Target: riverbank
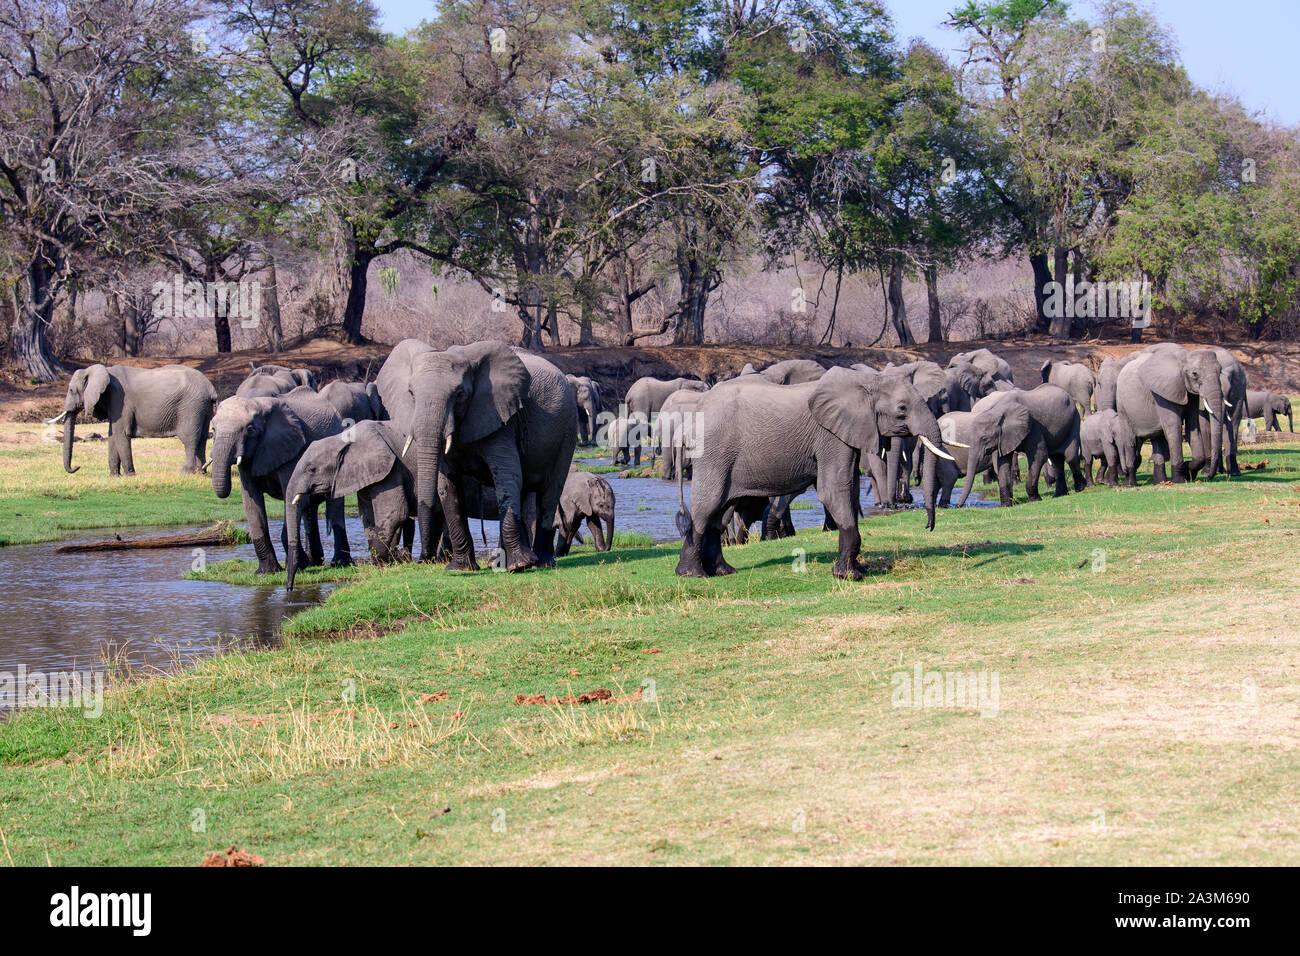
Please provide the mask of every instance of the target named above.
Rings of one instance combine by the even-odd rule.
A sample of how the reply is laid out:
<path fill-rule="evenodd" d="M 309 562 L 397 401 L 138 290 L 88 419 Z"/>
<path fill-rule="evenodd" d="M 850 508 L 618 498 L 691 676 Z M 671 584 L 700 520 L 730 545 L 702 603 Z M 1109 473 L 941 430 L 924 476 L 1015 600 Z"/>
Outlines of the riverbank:
<path fill-rule="evenodd" d="M 703 581 L 675 577 L 676 546 L 574 554 L 549 573 L 464 575 L 418 565 L 360 569 L 358 578 L 288 623 L 283 650 L 216 657 L 175 675 L 109 689 L 99 720 L 66 710 L 35 710 L 0 726 L 0 823 L 6 863 L 198 864 L 204 852 L 236 845 L 276 863 L 743 863 L 1294 864 L 1300 861 L 1300 826 L 1294 816 L 1300 724 L 1300 620 L 1294 580 L 1300 525 L 1300 446 L 1263 444 L 1242 449 L 1245 462 L 1266 464 L 1236 480 L 1120 491 L 1102 488 L 1021 507 L 940 512 L 933 534 L 916 512 L 863 521 L 864 559 L 874 574 L 856 585 L 830 578 L 836 535 L 818 532 L 726 550 L 738 575 Z M 925 696 L 960 675 L 984 675 L 979 701 Z"/>

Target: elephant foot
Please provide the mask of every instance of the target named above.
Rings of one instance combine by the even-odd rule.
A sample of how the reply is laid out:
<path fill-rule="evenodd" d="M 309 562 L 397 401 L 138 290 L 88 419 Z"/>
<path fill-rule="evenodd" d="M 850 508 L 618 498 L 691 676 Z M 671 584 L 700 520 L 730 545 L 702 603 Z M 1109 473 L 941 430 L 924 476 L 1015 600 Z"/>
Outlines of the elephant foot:
<path fill-rule="evenodd" d="M 554 555 L 542 557 L 540 555 L 533 566 L 539 568 L 553 569 L 557 567 L 557 563 Z"/>
<path fill-rule="evenodd" d="M 832 576 L 840 580 L 859 581 L 863 579 L 865 573 L 865 569 L 855 561 L 847 562 L 840 558 L 832 568 Z"/>
<path fill-rule="evenodd" d="M 698 554 L 689 552 L 684 549 L 675 568 L 675 572 L 677 576 L 698 578 L 707 577 Z"/>
<path fill-rule="evenodd" d="M 277 561 L 270 563 L 259 563 L 259 567 L 255 573 L 258 575 L 270 574 L 274 574 L 278 575 L 283 573 L 283 569 Z"/>
<path fill-rule="evenodd" d="M 336 553 L 331 559 L 330 566 L 336 568 L 353 566 L 354 562 L 349 554 L 345 554 L 341 555 Z"/>
<path fill-rule="evenodd" d="M 447 570 L 452 571 L 459 571 L 474 572 L 480 570 L 473 554 L 466 556 L 452 556 L 446 565 Z"/>

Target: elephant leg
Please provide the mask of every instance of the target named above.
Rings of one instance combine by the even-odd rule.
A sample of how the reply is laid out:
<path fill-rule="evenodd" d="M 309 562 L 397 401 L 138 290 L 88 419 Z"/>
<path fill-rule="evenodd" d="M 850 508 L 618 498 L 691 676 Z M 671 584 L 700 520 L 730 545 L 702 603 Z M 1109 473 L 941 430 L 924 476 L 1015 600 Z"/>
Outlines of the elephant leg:
<path fill-rule="evenodd" d="M 266 516 L 264 495 L 261 489 L 243 482 L 241 474 L 241 495 L 252 541 L 259 564 L 256 574 L 281 573 L 282 568 L 277 559 L 271 541 L 268 521 Z"/>
<path fill-rule="evenodd" d="M 461 505 L 459 492 L 449 475 L 444 472 L 439 476 L 438 495 L 442 513 L 442 526 L 436 529 L 437 541 L 450 546 L 451 556 L 449 570 L 476 571 L 478 567 L 474 554 L 473 541 L 469 531 L 466 515 Z M 433 556 L 434 541 L 422 542 L 422 557 L 427 559 Z"/>
<path fill-rule="evenodd" d="M 889 439 L 889 447 L 886 460 L 885 493 L 884 501 L 878 502 L 882 507 L 893 508 L 897 507 L 899 501 L 898 494 L 898 486 L 902 454 L 902 439 L 897 437 Z"/>
<path fill-rule="evenodd" d="M 1164 449 L 1169 467 L 1171 480 L 1175 483 L 1181 483 L 1187 481 L 1186 461 L 1183 454 L 1183 430 L 1184 422 L 1180 416 L 1162 415 L 1161 422 L 1165 446 Z"/>
<path fill-rule="evenodd" d="M 342 496 L 326 501 L 326 517 L 330 527 L 334 550 L 331 560 L 331 566 L 337 567 L 344 566 L 349 566 L 353 563 L 346 531 L 345 506 L 345 500 Z"/>
<path fill-rule="evenodd" d="M 868 473 L 870 479 L 873 504 L 878 508 L 882 507 L 882 492 L 886 486 L 887 478 L 885 461 L 877 455 L 869 454 L 863 456 L 863 463 Z"/>
<path fill-rule="evenodd" d="M 305 539 L 307 543 L 307 550 L 305 556 L 300 553 L 299 558 L 303 567 L 312 567 L 324 565 L 323 549 L 319 525 L 319 499 L 313 497 L 307 508 L 303 510 L 302 519 L 306 526 L 306 535 L 300 535 L 299 541 Z M 286 505 L 286 531 L 289 518 L 288 514 L 294 510 L 291 505 Z M 285 544 L 286 552 L 288 546 L 286 540 Z"/>
<path fill-rule="evenodd" d="M 589 531 L 593 538 L 595 547 L 598 552 L 604 552 L 609 550 L 609 546 L 612 542 L 607 543 L 606 536 L 602 527 L 602 521 L 594 515 L 587 517 L 586 522 Z"/>
<path fill-rule="evenodd" d="M 372 498 L 366 491 L 362 490 L 357 493 L 358 512 L 372 560 L 376 564 L 383 563 L 388 560 L 388 549 L 383 541 L 379 528 L 376 522 Z"/>
<path fill-rule="evenodd" d="M 716 535 L 710 542 L 710 548 L 716 548 L 716 555 L 720 558 L 722 528 L 728 509 L 721 488 L 701 482 L 692 488 L 690 506 L 690 519 L 685 531 L 682 548 L 675 571 L 678 576 L 693 577 L 704 577 L 709 575 L 709 566 L 705 562 L 705 541 L 710 535 L 710 529 L 716 529 Z"/>
<path fill-rule="evenodd" d="M 112 432 L 111 424 L 108 445 L 109 469 L 109 475 L 115 477 L 121 475 L 121 459 L 119 447 Z"/>
<path fill-rule="evenodd" d="M 1049 456 L 1054 472 L 1054 478 L 1053 497 L 1065 496 L 1068 492 L 1066 477 L 1066 456 L 1061 453 L 1055 453 Z M 1082 477 L 1080 473 L 1076 491 L 1082 490 Z M 1078 474 L 1077 462 L 1073 467 Z"/>
<path fill-rule="evenodd" d="M 1168 460 L 1168 445 L 1163 436 L 1151 438 L 1152 452 L 1151 457 L 1153 469 L 1153 483 L 1159 485 L 1169 480 L 1167 464 Z"/>
<path fill-rule="evenodd" d="M 1040 501 L 1039 482 L 1041 472 L 1048 456 L 1042 453 L 1040 449 L 1036 449 L 1031 453 L 1027 455 L 1028 465 L 1026 473 L 1025 484 L 1027 495 L 1030 501 Z"/>
<path fill-rule="evenodd" d="M 129 429 L 123 427 L 120 450 L 120 459 L 123 473 L 127 476 L 135 476 L 135 471 L 133 461 L 131 442 L 129 435 Z"/>
<path fill-rule="evenodd" d="M 1015 504 L 1013 487 L 1014 475 L 1012 464 L 1012 455 L 999 456 L 995 470 L 999 493 L 999 501 L 1001 507 L 1010 507 Z"/>
<path fill-rule="evenodd" d="M 555 567 L 554 527 L 555 517 L 558 512 L 571 458 L 571 452 L 569 457 L 562 457 L 556 461 L 549 478 L 532 497 L 533 505 L 536 511 L 535 521 L 538 532 L 534 545 L 536 555 L 535 564 L 541 567 Z M 575 526 L 578 519 L 575 515 Z"/>
<path fill-rule="evenodd" d="M 522 571 L 538 564 L 538 556 L 531 546 L 523 510 L 524 502 L 521 465 L 514 437 L 503 430 L 482 441 L 480 452 L 492 475 L 497 499 L 501 530 L 501 544 L 505 554 L 505 569 L 511 572 Z M 547 556 L 553 560 L 553 547 L 547 549 Z M 554 503 L 550 510 L 550 521 L 554 516 Z M 456 547 L 456 556 L 460 557 L 460 548 Z M 567 469 L 569 462 L 561 462 L 563 466 Z"/>

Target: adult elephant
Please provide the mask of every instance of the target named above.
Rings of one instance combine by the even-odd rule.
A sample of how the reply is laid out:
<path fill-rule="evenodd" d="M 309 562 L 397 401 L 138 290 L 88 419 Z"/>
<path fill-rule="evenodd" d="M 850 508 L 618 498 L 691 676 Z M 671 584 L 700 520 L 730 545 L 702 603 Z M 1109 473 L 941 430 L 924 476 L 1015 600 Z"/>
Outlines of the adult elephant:
<path fill-rule="evenodd" d="M 801 384 L 818 380 L 824 375 L 827 370 L 824 366 L 814 360 L 802 359 L 792 359 L 780 361 L 771 365 L 759 372 L 765 379 L 776 384 Z"/>
<path fill-rule="evenodd" d="M 888 442 L 885 495 L 876 495 L 877 507 L 895 508 L 901 498 L 911 502 L 910 483 L 912 475 L 919 484 L 921 464 L 920 456 L 915 453 L 917 439 L 914 437 Z M 943 369 L 936 363 L 924 360 L 900 365 L 887 364 L 881 374 L 897 376 L 911 383 L 921 394 L 936 419 L 948 409 L 947 378 Z"/>
<path fill-rule="evenodd" d="M 1097 384 L 1096 376 L 1088 366 L 1075 362 L 1046 360 L 1041 367 L 1042 382 L 1063 388 L 1071 397 L 1079 408 L 1081 417 L 1086 418 L 1092 410 L 1094 392 Z"/>
<path fill-rule="evenodd" d="M 1287 396 L 1271 392 L 1255 390 L 1247 390 L 1247 414 L 1250 419 L 1264 418 L 1266 430 L 1281 431 L 1279 417 L 1285 415 L 1288 421 L 1289 432 L 1294 432 L 1291 401 Z"/>
<path fill-rule="evenodd" d="M 987 376 L 991 382 L 1005 382 L 1007 386 L 1014 386 L 1012 371 L 1010 364 L 987 348 L 981 348 L 975 350 L 959 353 L 950 358 L 948 368 L 954 368 L 964 364 L 970 364 Z"/>
<path fill-rule="evenodd" d="M 1108 356 L 1102 361 L 1097 374 L 1097 386 L 1094 392 L 1094 399 L 1098 412 L 1109 409 L 1114 410 L 1117 406 L 1116 394 L 1119 372 L 1139 353 L 1135 352 L 1121 358 Z"/>
<path fill-rule="evenodd" d="M 996 470 L 1001 506 L 1013 505 L 1013 465 L 1017 454 L 1024 453 L 1029 461 L 1025 475 L 1027 495 L 1031 501 L 1039 501 L 1038 481 L 1044 466 L 1051 460 L 1055 470 L 1054 497 L 1067 494 L 1065 467 L 1068 463 L 1073 474 L 1076 492 L 1086 487 L 1080 464 L 1080 416 L 1070 395 L 1058 386 L 1043 384 L 1034 389 L 997 392 L 982 399 L 972 409 L 964 440 L 970 445 L 965 462 L 966 481 L 957 508 L 964 505 L 973 487 L 975 474 L 992 465 Z"/>
<path fill-rule="evenodd" d="M 272 398 L 229 397 L 218 406 L 213 421 L 212 487 L 218 498 L 227 498 L 231 491 L 231 469 L 238 468 L 245 514 L 258 560 L 258 575 L 282 571 L 271 542 L 265 504 L 265 496 L 283 500 L 298 460 L 313 442 L 343 432 L 342 422 L 334 408 L 309 387 L 302 387 Z M 344 565 L 352 562 L 345 529 L 342 498 L 332 498 L 325 507 L 334 545 L 333 564 Z M 318 564 L 324 559 L 314 509 L 308 526 L 309 554 L 296 556 L 299 563 Z M 286 508 L 286 525 L 295 519 L 292 508 Z M 281 533 L 282 544 L 288 549 L 288 528 Z"/>
<path fill-rule="evenodd" d="M 318 388 L 314 374 L 306 368 L 292 369 L 278 365 L 253 366 L 250 373 L 236 390 L 236 396 L 249 398 L 264 397 L 273 397 L 287 393 L 299 387 L 307 387 L 314 391 Z"/>
<path fill-rule="evenodd" d="M 706 393 L 684 389 L 670 395 L 660 409 L 657 420 L 657 431 L 662 453 L 662 478 L 670 480 L 676 479 L 678 468 L 689 471 L 699 435 L 697 413 L 701 400 Z"/>
<path fill-rule="evenodd" d="M 587 376 L 565 375 L 566 378 L 574 388 L 578 411 L 578 435 L 581 445 L 596 445 L 597 437 L 598 418 L 603 406 L 601 388 L 595 380 Z"/>
<path fill-rule="evenodd" d="M 649 377 L 641 377 L 629 388 L 624 402 L 625 408 L 622 417 L 630 423 L 624 430 L 622 450 L 633 467 L 639 467 L 641 455 L 641 439 L 655 420 L 664 403 L 671 394 L 683 389 L 701 392 L 708 391 L 708 386 L 701 381 L 682 377 L 666 380 Z"/>
<path fill-rule="evenodd" d="M 381 420 L 384 416 L 384 407 L 375 383 L 368 384 L 336 380 L 326 384 L 319 392 L 320 396 L 335 408 L 344 423 L 350 421 L 354 423 L 369 420 Z"/>
<path fill-rule="evenodd" d="M 417 496 L 422 558 L 431 560 L 443 530 L 435 527 L 435 501 L 439 503 L 452 546 L 451 569 L 477 570 L 467 519 L 459 500 L 457 483 L 464 476 L 494 487 L 501 514 L 501 540 L 506 570 L 517 571 L 536 566 L 554 566 L 552 526 L 577 441 L 577 408 L 574 390 L 559 369 L 540 357 L 491 340 L 437 352 L 430 350 L 413 356 L 411 383 Z M 522 507 L 525 495 L 537 495 L 537 514 L 531 528 L 525 526 Z"/>
<path fill-rule="evenodd" d="M 1189 350 L 1171 342 L 1153 346 L 1133 356 L 1120 371 L 1116 383 L 1116 410 L 1126 417 L 1139 444 L 1149 438 L 1152 442 L 1153 481 L 1158 484 L 1166 480 L 1166 461 L 1170 464 L 1172 481 L 1182 482 L 1204 468 L 1208 479 L 1216 475 L 1222 450 L 1224 401 L 1218 356 L 1210 349 Z M 1184 431 L 1188 434 L 1192 449 L 1191 469 L 1186 468 L 1182 448 Z M 1199 410 L 1206 408 L 1209 436 L 1204 435 Z M 1136 483 L 1135 475 L 1128 480 L 1130 486 Z"/>
<path fill-rule="evenodd" d="M 63 412 L 45 424 L 63 423 L 63 466 L 69 474 L 80 470 L 72 465 L 75 417 L 80 413 L 109 422 L 109 475 L 135 475 L 130 439 L 138 437 L 174 437 L 181 440 L 186 454 L 180 471 L 193 474 L 203 466 L 209 430 L 217 400 L 216 390 L 199 370 L 180 365 L 169 365 L 151 369 L 97 364 L 75 372 L 68 385 Z"/>
<path fill-rule="evenodd" d="M 389 422 L 362 420 L 339 434 L 315 440 L 300 457 L 286 486 L 286 589 L 293 590 L 300 552 L 299 525 L 306 520 L 309 529 L 316 526 L 316 511 L 321 503 L 356 494 L 359 513 L 373 562 L 380 563 L 409 559 L 413 544 L 416 504 L 414 477 L 401 459 L 405 436 Z"/>
<path fill-rule="evenodd" d="M 815 484 L 821 500 L 838 527 L 839 553 L 831 573 L 840 578 L 860 579 L 866 571 L 858 562 L 861 543 L 856 514 L 861 456 L 878 456 L 884 438 L 917 435 L 940 455 L 938 424 L 916 388 L 901 378 L 835 367 L 815 382 L 782 387 L 753 376 L 707 395 L 699 407 L 708 437 L 695 462 L 689 518 L 676 574 L 683 576 L 709 576 L 734 573 L 721 554 L 722 519 L 730 507 L 752 509 L 773 496 L 796 495 Z M 928 455 L 923 478 L 928 528 L 934 528 L 935 459 Z"/>
<path fill-rule="evenodd" d="M 1238 460 L 1238 436 L 1241 422 L 1246 412 L 1247 381 L 1244 369 L 1240 362 L 1229 350 L 1219 347 L 1209 347 L 1219 363 L 1221 389 L 1223 396 L 1223 432 L 1221 447 L 1226 456 L 1226 472 L 1231 477 L 1241 476 Z M 1201 435 L 1211 427 L 1210 417 L 1203 406 L 1199 411 Z M 1224 470 L 1225 464 L 1221 458 L 1218 462 L 1218 470 Z"/>

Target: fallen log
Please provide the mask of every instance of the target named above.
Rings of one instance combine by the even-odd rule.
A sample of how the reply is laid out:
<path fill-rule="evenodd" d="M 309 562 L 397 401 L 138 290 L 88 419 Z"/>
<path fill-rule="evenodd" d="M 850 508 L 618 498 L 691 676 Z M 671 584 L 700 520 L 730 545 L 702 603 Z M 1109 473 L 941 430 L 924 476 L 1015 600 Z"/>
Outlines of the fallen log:
<path fill-rule="evenodd" d="M 124 539 L 119 536 L 107 540 L 63 545 L 55 549 L 55 554 L 110 551 L 134 549 L 155 549 L 234 545 L 242 543 L 246 540 L 242 532 L 234 527 L 230 521 L 224 519 L 211 528 L 192 532 L 144 538 Z"/>

